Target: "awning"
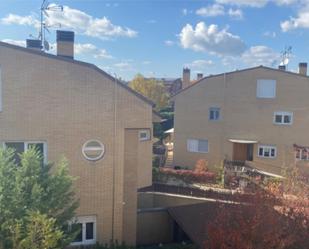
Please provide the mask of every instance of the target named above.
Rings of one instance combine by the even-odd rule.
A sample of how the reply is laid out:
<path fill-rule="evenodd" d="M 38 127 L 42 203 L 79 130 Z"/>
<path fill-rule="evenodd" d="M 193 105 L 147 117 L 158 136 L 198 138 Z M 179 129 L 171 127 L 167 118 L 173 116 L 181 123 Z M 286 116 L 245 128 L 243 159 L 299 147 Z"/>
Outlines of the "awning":
<path fill-rule="evenodd" d="M 260 170 L 256 169 L 257 172 L 263 175 L 276 178 L 284 179 L 286 177 L 284 177 L 280 175 L 275 174 Z"/>
<path fill-rule="evenodd" d="M 249 144 L 254 144 L 259 142 L 255 140 L 250 140 L 236 139 L 229 139 L 229 141 L 234 143 Z"/>
<path fill-rule="evenodd" d="M 165 134 L 174 133 L 174 128 L 172 128 L 164 132 Z"/>

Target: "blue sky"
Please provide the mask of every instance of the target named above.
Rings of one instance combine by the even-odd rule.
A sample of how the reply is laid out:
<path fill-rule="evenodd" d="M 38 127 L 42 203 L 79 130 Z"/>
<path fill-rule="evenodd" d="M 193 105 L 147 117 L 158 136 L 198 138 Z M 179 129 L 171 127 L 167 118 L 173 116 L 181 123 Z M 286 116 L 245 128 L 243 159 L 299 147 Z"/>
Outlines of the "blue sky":
<path fill-rule="evenodd" d="M 50 28 L 51 33 L 46 36 L 51 44 L 55 43 L 55 27 L 60 23 L 63 30 L 72 30 L 76 32 L 76 59 L 91 62 L 108 72 L 129 81 L 138 72 L 146 76 L 165 77 L 180 77 L 184 66 L 191 67 L 193 79 L 198 71 L 205 75 L 219 73 L 264 64 L 262 65 L 277 67 L 280 62 L 280 54 L 286 46 L 292 46 L 292 54 L 288 70 L 296 71 L 299 62 L 307 62 L 309 53 L 309 0 L 217 0 L 211 1 L 159 0 L 155 1 L 137 0 L 106 1 L 102 0 L 50 0 L 50 4 L 60 4 L 64 6 L 64 12 L 50 12 L 46 22 L 54 28 Z M 24 46 L 24 41 L 30 34 L 37 35 L 40 0 L 0 0 L 0 40 Z"/>

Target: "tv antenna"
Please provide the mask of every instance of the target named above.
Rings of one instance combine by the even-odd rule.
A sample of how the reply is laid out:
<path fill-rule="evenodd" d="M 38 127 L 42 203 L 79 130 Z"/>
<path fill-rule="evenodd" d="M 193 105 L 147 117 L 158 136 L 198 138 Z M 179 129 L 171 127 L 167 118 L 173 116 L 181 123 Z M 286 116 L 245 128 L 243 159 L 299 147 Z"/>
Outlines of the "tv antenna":
<path fill-rule="evenodd" d="M 284 50 L 281 53 L 281 59 L 280 66 L 285 66 L 287 67 L 289 63 L 291 55 L 292 55 L 292 46 L 286 46 Z"/>
<path fill-rule="evenodd" d="M 51 25 L 47 25 L 46 21 L 46 17 L 49 17 L 48 11 L 52 11 L 61 12 L 63 11 L 63 7 L 62 5 L 58 5 L 52 4 L 51 6 L 47 0 L 43 0 L 40 10 L 40 28 L 39 35 L 38 39 L 41 41 L 42 51 L 48 51 L 50 48 L 49 42 L 46 39 L 46 30 L 49 34 L 50 32 L 48 28 L 52 27 Z M 57 25 L 57 26 L 61 27 L 61 24 Z"/>

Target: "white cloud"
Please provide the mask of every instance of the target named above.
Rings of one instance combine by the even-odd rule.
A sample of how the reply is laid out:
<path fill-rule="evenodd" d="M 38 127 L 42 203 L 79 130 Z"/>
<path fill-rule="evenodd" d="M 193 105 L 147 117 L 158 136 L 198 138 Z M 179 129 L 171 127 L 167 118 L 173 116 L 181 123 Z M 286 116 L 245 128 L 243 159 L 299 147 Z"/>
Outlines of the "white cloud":
<path fill-rule="evenodd" d="M 211 17 L 220 16 L 225 14 L 225 10 L 223 6 L 218 4 L 212 4 L 214 5 L 209 5 L 209 6 L 198 9 L 196 12 L 197 15 L 205 17 Z"/>
<path fill-rule="evenodd" d="M 309 7 L 305 8 L 307 9 L 300 10 L 300 11 L 297 16 L 298 17 L 290 17 L 290 19 L 288 20 L 286 20 L 280 23 L 281 29 L 284 33 L 285 32 L 295 29 L 302 28 L 309 28 Z"/>
<path fill-rule="evenodd" d="M 276 32 L 272 31 L 274 32 L 268 31 L 267 31 L 263 33 L 263 36 L 272 38 L 276 38 L 277 35 Z"/>
<path fill-rule="evenodd" d="M 243 63 L 247 66 L 257 66 L 261 65 L 268 66 L 273 66 L 279 62 L 280 60 L 280 54 L 276 52 L 272 49 L 268 47 L 264 46 L 252 46 L 254 47 L 250 47 L 247 51 L 242 54 L 241 59 Z"/>
<path fill-rule="evenodd" d="M 22 40 L 5 39 L 3 39 L 0 41 L 7 43 L 23 47 L 26 47 L 26 41 Z"/>
<path fill-rule="evenodd" d="M 103 39 L 108 39 L 116 37 L 134 37 L 137 35 L 137 31 L 129 28 L 116 25 L 111 22 L 107 17 L 97 18 L 77 9 L 74 9 L 64 5 L 63 12 L 48 11 L 47 25 L 52 27 L 56 27 L 60 24 L 62 28 L 63 28 L 75 31 L 77 33 L 93 37 L 97 37 Z M 39 21 L 31 16 L 21 16 L 10 14 L 2 19 L 2 23 L 7 24 L 12 24 L 25 25 L 37 27 Z M 52 4 L 49 6 L 53 6 L 56 4 Z"/>
<path fill-rule="evenodd" d="M 128 61 L 124 61 L 117 63 L 113 64 L 113 67 L 121 71 L 132 71 L 134 70 L 132 64 Z"/>
<path fill-rule="evenodd" d="M 217 3 L 222 4 L 238 6 L 249 7 L 256 7 L 260 8 L 263 7 L 269 3 L 273 2 L 274 3 L 280 6 L 283 5 L 289 5 L 297 3 L 303 1 L 301 0 L 216 0 Z"/>
<path fill-rule="evenodd" d="M 176 43 L 173 41 L 169 40 L 165 40 L 164 42 L 166 46 L 172 46 Z"/>
<path fill-rule="evenodd" d="M 1 23 L 4 24 L 9 25 L 13 24 L 27 26 L 33 26 L 37 28 L 40 26 L 40 22 L 34 17 L 29 15 L 27 16 L 23 16 L 12 14 L 10 14 L 5 17 L 1 19 Z"/>
<path fill-rule="evenodd" d="M 269 0 L 216 0 L 216 2 L 220 4 L 224 4 L 240 6 L 257 7 L 262 7 L 266 5 Z"/>
<path fill-rule="evenodd" d="M 186 49 L 191 49 L 195 51 L 201 51 L 224 56 L 225 55 L 238 55 L 243 53 L 246 47 L 244 43 L 239 36 L 230 33 L 225 29 L 219 30 L 218 26 L 214 24 L 208 26 L 203 22 L 199 22 L 195 27 L 195 28 L 188 24 L 183 27 L 181 32 L 179 35 L 181 46 Z"/>
<path fill-rule="evenodd" d="M 185 65 L 185 66 L 193 69 L 194 70 L 204 70 L 210 66 L 212 66 L 214 64 L 212 60 L 206 60 L 200 59 L 202 60 L 195 60 L 192 62 Z"/>
<path fill-rule="evenodd" d="M 94 57 L 95 58 L 100 58 L 109 59 L 113 58 L 105 49 L 101 49 L 97 48 L 95 45 L 89 43 L 83 44 L 78 43 L 74 45 L 74 49 L 75 53 L 81 55 L 81 54 L 86 55 L 90 55 Z"/>
<path fill-rule="evenodd" d="M 243 13 L 241 9 L 234 9 L 230 8 L 228 11 L 228 15 L 233 18 L 236 19 L 240 20 L 243 19 Z"/>

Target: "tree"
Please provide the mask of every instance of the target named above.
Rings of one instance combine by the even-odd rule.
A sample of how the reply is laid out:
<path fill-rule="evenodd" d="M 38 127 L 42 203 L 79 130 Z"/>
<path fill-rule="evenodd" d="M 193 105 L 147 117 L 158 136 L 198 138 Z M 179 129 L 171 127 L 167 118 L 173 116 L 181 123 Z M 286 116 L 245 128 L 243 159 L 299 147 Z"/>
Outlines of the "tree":
<path fill-rule="evenodd" d="M 0 149 L 0 248 L 6 249 L 17 248 L 42 248 L 49 249 L 56 248 L 62 248 L 68 244 L 74 235 L 68 229 L 68 223 L 74 216 L 74 212 L 78 206 L 78 202 L 72 189 L 72 184 L 74 180 L 68 173 L 68 164 L 65 159 L 61 160 L 58 165 L 54 168 L 52 164 L 42 165 L 42 155 L 33 148 L 20 155 L 21 160 L 19 165 L 14 160 L 14 151 L 9 149 L 6 150 Z M 43 247 L 35 247 L 30 238 L 37 238 L 36 245 L 46 245 Z M 43 244 L 49 241 L 50 245 Z M 53 237 L 52 240 L 47 238 Z M 31 245 L 28 247 L 24 245 Z"/>
<path fill-rule="evenodd" d="M 277 249 L 285 249 L 308 248 L 309 242 L 309 214 L 308 210 L 309 204 L 309 185 L 294 173 L 281 182 L 273 182 L 258 190 L 254 195 L 251 203 L 245 203 L 239 200 L 239 204 L 229 205 L 225 204 L 221 204 L 216 213 L 214 220 L 208 225 L 204 249 L 262 249 L 266 248 Z"/>
<path fill-rule="evenodd" d="M 134 90 L 153 101 L 156 105 L 156 110 L 160 110 L 168 105 L 168 100 L 169 96 L 162 82 L 158 81 L 154 79 L 153 78 L 149 79 L 144 78 L 144 76 L 140 74 L 139 74 L 135 76 L 135 77 L 129 84 L 130 87 Z"/>

